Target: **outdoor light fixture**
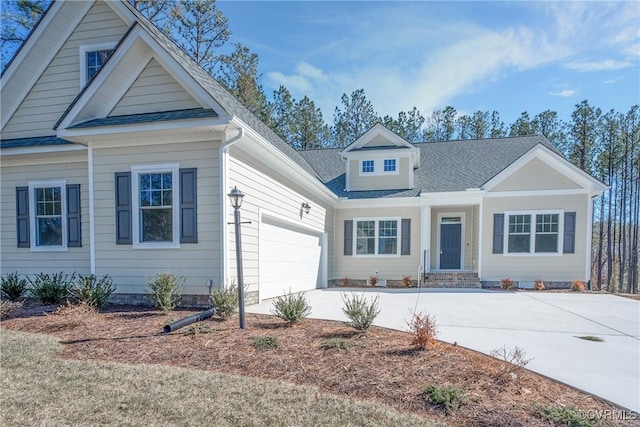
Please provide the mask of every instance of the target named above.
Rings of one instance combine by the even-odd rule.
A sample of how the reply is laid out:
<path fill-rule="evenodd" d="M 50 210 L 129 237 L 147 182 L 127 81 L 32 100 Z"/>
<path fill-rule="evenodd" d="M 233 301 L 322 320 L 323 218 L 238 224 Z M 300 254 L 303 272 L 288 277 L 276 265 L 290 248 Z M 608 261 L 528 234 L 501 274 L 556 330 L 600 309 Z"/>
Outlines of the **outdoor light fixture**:
<path fill-rule="evenodd" d="M 235 240 L 236 246 L 237 279 L 238 281 L 238 299 L 240 323 L 240 329 L 246 329 L 245 311 L 244 302 L 244 287 L 243 278 L 242 255 L 242 251 L 240 225 L 240 209 L 244 195 L 243 193 L 234 186 L 228 195 L 234 210 Z"/>
<path fill-rule="evenodd" d="M 305 214 L 309 214 L 311 207 L 307 202 L 303 202 L 301 206 L 301 208 L 304 212 Z"/>

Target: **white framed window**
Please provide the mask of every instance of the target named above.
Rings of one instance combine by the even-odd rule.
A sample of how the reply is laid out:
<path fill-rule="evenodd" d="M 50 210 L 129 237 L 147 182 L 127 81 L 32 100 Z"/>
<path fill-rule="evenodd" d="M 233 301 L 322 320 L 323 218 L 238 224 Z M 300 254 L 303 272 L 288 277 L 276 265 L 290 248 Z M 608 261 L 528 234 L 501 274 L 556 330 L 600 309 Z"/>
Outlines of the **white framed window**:
<path fill-rule="evenodd" d="M 563 211 L 535 211 L 531 212 L 505 212 L 505 254 L 510 255 L 561 255 L 562 251 L 561 244 L 561 238 L 563 231 Z"/>
<path fill-rule="evenodd" d="M 30 242 L 31 250 L 38 251 L 46 251 L 67 250 L 67 214 L 66 210 L 67 206 L 66 197 L 66 181 L 47 181 L 45 182 L 33 182 L 29 183 L 29 200 L 33 207 L 29 212 L 31 241 Z"/>
<path fill-rule="evenodd" d="M 370 173 L 374 173 L 375 171 L 374 160 L 363 160 L 361 163 L 361 172 L 364 174 Z"/>
<path fill-rule="evenodd" d="M 132 215 L 133 241 L 133 248 L 179 248 L 179 209 L 178 205 L 179 169 L 179 164 L 162 165 L 133 166 L 131 170 L 132 174 L 132 196 L 133 211 Z"/>
<path fill-rule="evenodd" d="M 399 158 L 384 158 L 380 157 L 380 158 L 360 160 L 360 176 L 369 176 L 373 175 L 377 176 L 384 175 L 396 175 L 399 173 L 398 168 Z"/>
<path fill-rule="evenodd" d="M 113 51 L 116 43 L 100 43 L 102 44 L 86 45 L 80 46 L 79 50 L 80 62 L 80 88 L 84 87 L 89 80 L 100 70 Z"/>
<path fill-rule="evenodd" d="M 401 234 L 400 230 L 401 224 L 400 218 L 358 218 L 353 220 L 355 225 L 354 230 L 354 252 L 355 256 L 399 256 L 400 243 L 399 241 Z"/>
<path fill-rule="evenodd" d="M 397 163 L 396 159 L 384 159 L 384 172 L 395 172 L 397 168 Z"/>

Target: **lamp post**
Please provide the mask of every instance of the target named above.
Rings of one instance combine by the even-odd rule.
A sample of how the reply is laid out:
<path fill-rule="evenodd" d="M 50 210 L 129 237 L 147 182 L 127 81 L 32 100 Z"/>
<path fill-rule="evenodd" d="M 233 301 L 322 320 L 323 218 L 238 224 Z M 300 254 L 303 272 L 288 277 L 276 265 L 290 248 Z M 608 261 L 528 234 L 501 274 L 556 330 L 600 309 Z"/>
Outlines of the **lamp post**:
<path fill-rule="evenodd" d="M 244 288 L 243 277 L 242 256 L 240 223 L 240 207 L 241 207 L 244 194 L 234 186 L 228 195 L 234 210 L 235 237 L 236 249 L 237 276 L 238 282 L 238 296 L 240 325 L 240 329 L 246 329 L 245 311 L 244 302 Z"/>

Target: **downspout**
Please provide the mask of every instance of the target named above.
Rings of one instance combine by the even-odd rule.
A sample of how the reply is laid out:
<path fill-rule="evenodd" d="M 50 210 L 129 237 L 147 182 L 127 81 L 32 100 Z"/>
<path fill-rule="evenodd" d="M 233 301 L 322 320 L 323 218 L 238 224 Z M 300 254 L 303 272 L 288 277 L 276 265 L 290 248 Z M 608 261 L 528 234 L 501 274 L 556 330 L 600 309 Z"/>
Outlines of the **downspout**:
<path fill-rule="evenodd" d="M 239 128 L 237 135 L 221 143 L 219 150 L 219 171 L 220 177 L 219 181 L 220 203 L 220 228 L 221 232 L 220 239 L 220 287 L 225 288 L 227 284 L 228 271 L 227 252 L 227 240 L 228 236 L 227 229 L 227 211 L 228 205 L 227 200 L 227 184 L 228 166 L 227 162 L 228 154 L 228 148 L 240 140 L 245 134 L 244 128 Z"/>

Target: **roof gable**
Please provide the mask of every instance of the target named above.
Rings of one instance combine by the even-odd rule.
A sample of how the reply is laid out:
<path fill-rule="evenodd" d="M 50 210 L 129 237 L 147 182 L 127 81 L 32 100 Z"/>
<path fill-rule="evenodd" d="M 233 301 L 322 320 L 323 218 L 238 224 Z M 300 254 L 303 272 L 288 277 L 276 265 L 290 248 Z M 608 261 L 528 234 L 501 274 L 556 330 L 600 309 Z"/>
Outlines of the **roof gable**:
<path fill-rule="evenodd" d="M 379 123 L 375 125 L 342 151 L 342 155 L 360 150 L 382 149 L 395 148 L 408 148 L 417 151 L 416 147 L 381 124 Z"/>

